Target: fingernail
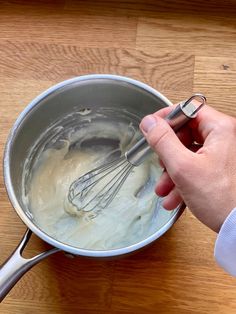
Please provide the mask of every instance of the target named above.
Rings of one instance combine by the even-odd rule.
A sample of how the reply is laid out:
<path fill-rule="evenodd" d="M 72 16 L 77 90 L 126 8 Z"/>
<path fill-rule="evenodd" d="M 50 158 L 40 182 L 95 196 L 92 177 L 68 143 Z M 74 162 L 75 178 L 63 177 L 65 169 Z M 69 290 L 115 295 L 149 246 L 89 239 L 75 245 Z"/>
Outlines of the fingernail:
<path fill-rule="evenodd" d="M 157 122 L 155 118 L 151 115 L 144 117 L 141 123 L 141 129 L 145 132 L 147 133 L 148 132 L 155 126 L 156 126 Z"/>

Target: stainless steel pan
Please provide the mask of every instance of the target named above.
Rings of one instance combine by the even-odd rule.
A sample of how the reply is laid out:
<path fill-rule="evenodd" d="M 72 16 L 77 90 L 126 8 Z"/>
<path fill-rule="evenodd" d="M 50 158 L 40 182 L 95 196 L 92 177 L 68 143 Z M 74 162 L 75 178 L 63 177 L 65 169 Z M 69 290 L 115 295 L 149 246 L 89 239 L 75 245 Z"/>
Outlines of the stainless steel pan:
<path fill-rule="evenodd" d="M 183 208 L 178 208 L 164 226 L 147 238 L 131 246 L 110 250 L 89 250 L 73 247 L 57 240 L 47 234 L 35 224 L 22 197 L 22 185 L 23 167 L 30 150 L 36 141 L 49 126 L 57 120 L 71 113 L 86 108 L 95 109 L 101 107 L 125 109 L 131 113 L 137 114 L 142 117 L 159 109 L 172 104 L 169 100 L 154 89 L 140 82 L 124 77 L 112 75 L 89 75 L 74 78 L 58 84 L 49 89 L 34 99 L 25 109 L 20 115 L 16 121 L 11 131 L 6 145 L 4 159 L 4 177 L 6 189 L 11 203 L 16 212 L 28 228 L 18 247 L 4 264 L 0 267 L 0 300 L 2 300 L 23 274 L 40 261 L 50 255 L 59 251 L 64 251 L 74 255 L 80 255 L 97 258 L 105 258 L 117 256 L 122 256 L 140 249 L 151 243 L 163 235 L 175 222 L 183 211 Z M 22 253 L 29 239 L 32 231 L 43 240 L 52 245 L 53 248 L 30 259 L 26 259 L 22 257 Z"/>

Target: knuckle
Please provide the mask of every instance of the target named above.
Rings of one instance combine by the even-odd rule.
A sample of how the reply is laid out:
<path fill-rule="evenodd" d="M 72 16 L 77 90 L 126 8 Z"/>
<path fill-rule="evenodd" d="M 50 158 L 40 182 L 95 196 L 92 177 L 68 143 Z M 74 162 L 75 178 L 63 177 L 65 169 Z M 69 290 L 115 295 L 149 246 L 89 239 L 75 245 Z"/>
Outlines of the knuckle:
<path fill-rule="evenodd" d="M 220 119 L 217 125 L 218 131 L 221 132 L 222 132 L 222 131 L 231 133 L 236 134 L 236 119 L 232 117 L 227 116 L 227 117 L 223 118 L 225 119 Z"/>
<path fill-rule="evenodd" d="M 195 161 L 193 156 L 191 159 L 190 155 L 186 156 L 182 156 L 182 158 L 177 158 L 179 159 L 175 161 L 175 166 L 172 170 L 171 176 L 174 182 L 182 182 L 180 183 L 187 182 L 188 180 L 192 181 L 193 177 L 192 176 L 192 170 L 194 163 L 195 165 L 196 159 Z"/>
<path fill-rule="evenodd" d="M 188 167 L 187 166 L 185 161 L 178 161 L 175 165 L 175 166 L 172 170 L 171 176 L 174 182 L 177 182 L 183 178 L 186 173 Z"/>

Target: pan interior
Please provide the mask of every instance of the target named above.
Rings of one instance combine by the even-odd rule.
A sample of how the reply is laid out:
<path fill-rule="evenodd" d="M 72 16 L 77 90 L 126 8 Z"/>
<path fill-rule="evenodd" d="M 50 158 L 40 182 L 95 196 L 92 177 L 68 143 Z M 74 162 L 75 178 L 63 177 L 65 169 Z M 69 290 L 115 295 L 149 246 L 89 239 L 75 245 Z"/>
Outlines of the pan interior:
<path fill-rule="evenodd" d="M 64 239 L 55 240 L 55 236 L 49 234 L 45 228 L 38 225 L 28 203 L 27 197 L 32 176 L 32 170 L 37 167 L 37 163 L 41 154 L 51 148 L 58 150 L 64 145 L 68 133 L 72 135 L 90 126 L 95 119 L 97 124 L 109 121 L 112 126 L 124 125 L 129 135 L 125 138 L 131 140 L 124 143 L 123 149 L 127 148 L 141 135 L 137 132 L 139 123 L 142 117 L 166 106 L 168 101 L 164 99 L 152 90 L 134 81 L 125 78 L 113 77 L 105 75 L 78 78 L 60 84 L 52 88 L 36 98 L 22 113 L 17 120 L 10 134 L 4 160 L 4 172 L 6 185 L 10 200 L 23 221 L 41 238 L 58 247 L 68 250 L 69 246 L 64 246 Z M 113 137 L 95 136 L 91 133 L 87 138 L 83 137 L 79 144 L 82 149 L 86 150 L 92 146 L 98 147 L 104 146 L 110 150 L 115 150 L 116 157 L 120 153 L 118 145 L 120 149 L 119 139 Z M 161 211 L 165 217 L 158 227 L 155 222 L 156 211 L 153 217 L 152 229 L 149 234 L 154 233 L 159 228 L 157 237 L 170 227 L 168 223 L 175 214 Z M 76 151 L 78 147 L 78 141 L 72 141 L 69 147 L 70 152 Z M 127 244 L 123 242 L 115 247 L 126 247 Z M 134 242 L 139 243 L 138 236 Z M 75 247 L 76 252 L 80 244 Z"/>
<path fill-rule="evenodd" d="M 162 171 L 158 163 L 157 157 L 153 154 L 140 166 L 134 168 L 115 198 L 109 206 L 101 210 L 96 208 L 91 212 L 78 211 L 68 200 L 68 192 L 70 184 L 79 176 L 103 164 L 122 156 L 127 149 L 136 143 L 141 136 L 138 127 L 140 119 L 137 115 L 132 114 L 126 110 L 122 110 L 111 108 L 100 108 L 93 110 L 87 108 L 69 115 L 58 121 L 46 131 L 32 149 L 25 163 L 22 189 L 22 193 L 25 206 L 28 214 L 36 225 L 50 236 L 68 245 L 91 250 L 105 250 L 121 248 L 134 244 L 143 240 L 154 233 L 167 223 L 173 213 L 165 210 L 161 207 L 161 199 L 156 196 L 154 192 L 156 181 L 160 176 Z M 117 175 L 116 171 L 108 175 L 108 180 L 112 180 Z"/>

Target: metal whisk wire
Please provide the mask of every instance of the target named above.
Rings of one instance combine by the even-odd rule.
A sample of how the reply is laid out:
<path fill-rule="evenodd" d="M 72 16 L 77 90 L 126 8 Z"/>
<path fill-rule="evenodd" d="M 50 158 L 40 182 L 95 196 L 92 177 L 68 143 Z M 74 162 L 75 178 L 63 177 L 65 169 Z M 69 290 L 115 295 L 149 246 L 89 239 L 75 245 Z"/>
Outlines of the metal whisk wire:
<path fill-rule="evenodd" d="M 134 166 L 131 164 L 127 163 L 125 156 L 124 156 L 106 164 L 96 168 L 85 175 L 74 181 L 70 186 L 68 195 L 68 199 L 70 203 L 84 211 L 88 212 L 94 210 L 96 206 L 103 208 L 108 206 L 118 192 Z M 107 182 L 105 181 L 103 186 L 101 183 L 102 194 L 100 190 L 97 193 L 90 196 L 85 204 L 83 204 L 86 197 L 95 186 L 97 185 L 112 172 L 116 172 L 114 176 Z M 95 205 L 93 207 L 93 202 L 97 200 Z M 108 193 L 113 189 L 114 193 Z"/>
<path fill-rule="evenodd" d="M 75 180 L 69 187 L 68 200 L 79 211 L 89 212 L 94 211 L 98 212 L 109 205 L 117 194 L 128 177 L 133 168 L 141 164 L 149 154 L 151 149 L 145 139 L 146 138 L 142 138 L 120 158 L 98 167 Z M 195 94 L 186 100 L 182 102 L 169 113 L 165 119 L 176 132 L 178 130 L 191 119 L 196 117 L 197 113 L 206 102 L 206 97 L 200 94 Z M 97 215 L 91 215 L 92 219 Z"/>

